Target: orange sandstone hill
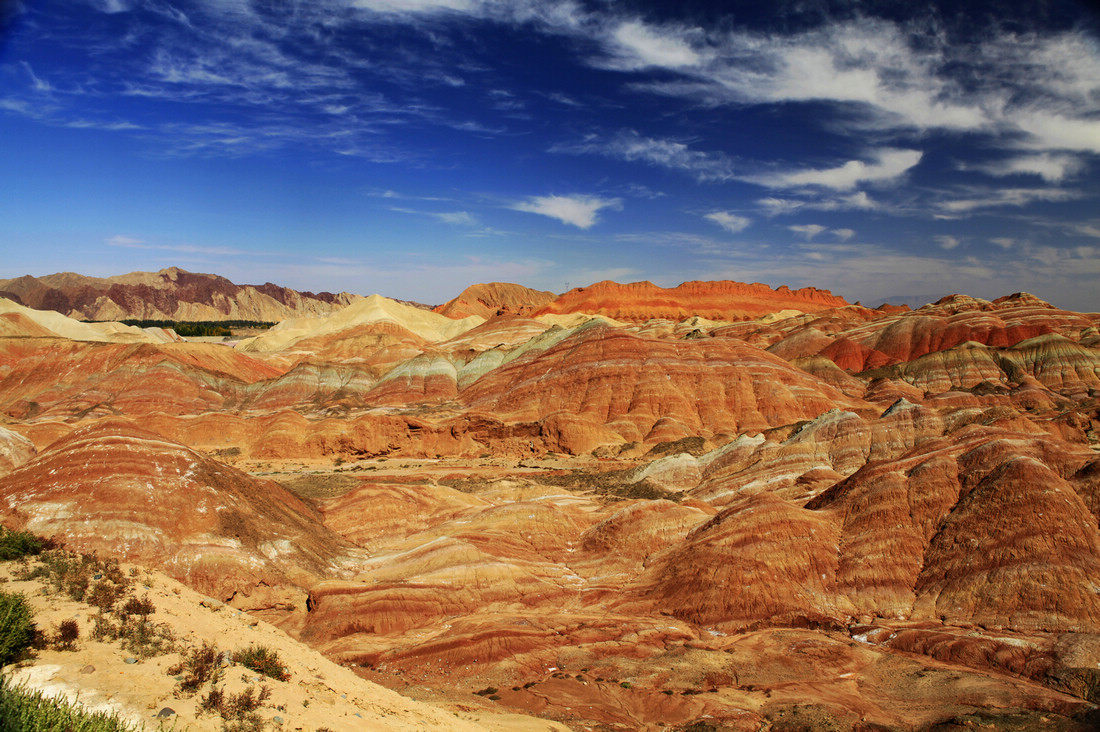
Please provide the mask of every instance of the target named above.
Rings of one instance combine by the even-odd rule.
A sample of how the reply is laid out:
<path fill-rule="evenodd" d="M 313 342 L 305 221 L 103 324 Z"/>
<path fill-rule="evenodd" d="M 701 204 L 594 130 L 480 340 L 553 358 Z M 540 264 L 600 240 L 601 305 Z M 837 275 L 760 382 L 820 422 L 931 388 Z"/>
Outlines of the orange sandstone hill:
<path fill-rule="evenodd" d="M 647 281 L 626 284 L 605 281 L 571 290 L 541 309 L 538 314 L 588 313 L 604 315 L 616 320 L 636 322 L 654 319 L 680 320 L 693 316 L 714 320 L 741 320 L 786 310 L 815 312 L 847 305 L 847 301 L 825 290 L 809 287 L 793 290 L 784 286 L 774 289 L 760 283 L 747 284 L 733 281 L 686 282 L 674 288 L 663 288 Z"/>
<path fill-rule="evenodd" d="M 472 285 L 461 292 L 457 297 L 433 309 L 437 312 L 453 318 L 462 318 L 472 315 L 488 318 L 494 315 L 529 315 L 554 300 L 557 296 L 553 292 L 536 290 L 512 283 L 493 282 Z"/>
<path fill-rule="evenodd" d="M 95 278 L 68 272 L 39 277 L 25 276 L 0 281 L 0 296 L 34 309 L 55 311 L 79 320 L 163 319 L 189 321 L 212 320 L 230 320 L 278 321 L 289 317 L 309 315 L 327 315 L 359 299 L 357 295 L 302 292 L 270 283 L 259 285 L 238 285 L 218 275 L 191 273 L 176 266 L 155 272 L 137 272 L 105 278 Z"/>

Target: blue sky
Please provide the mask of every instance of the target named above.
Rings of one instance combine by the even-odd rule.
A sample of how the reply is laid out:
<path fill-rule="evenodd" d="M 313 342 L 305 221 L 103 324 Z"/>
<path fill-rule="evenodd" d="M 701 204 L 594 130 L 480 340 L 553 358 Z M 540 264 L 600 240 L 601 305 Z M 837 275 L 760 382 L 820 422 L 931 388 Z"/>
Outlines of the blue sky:
<path fill-rule="evenodd" d="M 249 283 L 270 281 L 310 290 L 346 290 L 440 303 L 475 281 L 504 280 L 557 291 L 607 278 L 672 285 L 691 279 L 728 279 L 828 288 L 852 300 L 923 302 L 957 290 L 988 298 L 1024 289 L 1072 309 L 1100 310 L 1100 15 L 1086 2 L 861 3 L 797 0 L 763 3 L 534 1 L 530 0 L 0 0 L 8 18 L 0 49 L 0 277 L 70 270 L 99 276 L 176 265 Z"/>

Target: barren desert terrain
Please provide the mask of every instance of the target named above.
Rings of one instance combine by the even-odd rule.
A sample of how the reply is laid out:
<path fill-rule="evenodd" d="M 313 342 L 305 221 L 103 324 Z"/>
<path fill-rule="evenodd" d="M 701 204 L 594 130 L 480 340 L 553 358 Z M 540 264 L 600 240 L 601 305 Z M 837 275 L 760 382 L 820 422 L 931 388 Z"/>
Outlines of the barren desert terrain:
<path fill-rule="evenodd" d="M 558 295 L 499 282 L 474 287 L 434 309 L 388 299 L 248 287 L 175 269 L 100 280 L 65 275 L 0 282 L 15 297 L 0 301 L 0 515 L 5 525 L 138 566 L 180 634 L 248 642 L 262 634 L 292 661 L 293 682 L 279 686 L 279 729 L 458 728 L 615 730 L 902 729 L 1089 729 L 1096 724 L 1100 689 L 1100 314 L 1064 311 L 1024 292 L 989 301 L 958 294 L 921 307 L 864 307 L 822 290 L 694 281 L 675 288 L 603 282 Z M 101 672 L 81 674 L 63 651 L 50 651 L 18 672 L 29 683 L 83 689 L 148 722 L 152 707 L 170 703 L 171 680 L 135 692 Z M 135 315 L 182 319 L 271 318 L 279 324 L 229 343 L 188 342 L 166 331 L 75 320 Z M 85 617 L 87 609 L 41 599 L 48 617 Z M 129 671 L 102 648 L 94 667 Z M 55 310 L 38 310 L 50 287 Z"/>

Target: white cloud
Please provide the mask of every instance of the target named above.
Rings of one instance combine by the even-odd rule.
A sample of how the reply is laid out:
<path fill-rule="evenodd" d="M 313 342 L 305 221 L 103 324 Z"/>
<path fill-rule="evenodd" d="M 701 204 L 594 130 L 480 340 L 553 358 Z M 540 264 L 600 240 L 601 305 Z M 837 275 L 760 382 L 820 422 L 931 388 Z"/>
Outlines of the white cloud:
<path fill-rule="evenodd" d="M 1006 250 L 1011 249 L 1015 244 L 1015 240 L 1007 237 L 996 237 L 988 239 L 990 242 L 999 247 Z"/>
<path fill-rule="evenodd" d="M 140 239 L 123 235 L 115 235 L 105 240 L 106 245 L 113 247 L 154 251 L 165 251 L 186 254 L 213 255 L 222 256 L 240 256 L 244 255 L 253 256 L 270 256 L 271 253 L 247 251 L 229 247 L 219 247 L 201 246 L 186 244 L 152 244 Z"/>
<path fill-rule="evenodd" d="M 466 211 L 458 211 L 456 212 L 446 212 L 431 214 L 437 219 L 445 223 L 470 226 L 478 223 L 476 218 Z"/>
<path fill-rule="evenodd" d="M 962 243 L 960 239 L 954 236 L 948 235 L 938 235 L 933 237 L 933 238 L 942 249 L 949 251 L 957 248 Z"/>
<path fill-rule="evenodd" d="M 1081 171 L 1085 163 L 1077 157 L 1069 154 L 1040 153 L 1031 155 L 1015 156 L 1000 161 L 979 165 L 963 165 L 963 169 L 974 169 L 994 176 L 1003 177 L 1013 175 L 1036 175 L 1046 181 L 1056 183 Z"/>
<path fill-rule="evenodd" d="M 753 221 L 749 218 L 737 215 L 727 211 L 717 211 L 704 215 L 703 217 L 717 224 L 731 233 L 735 234 L 745 230 Z"/>
<path fill-rule="evenodd" d="M 847 241 L 854 237 L 856 233 L 853 229 L 846 228 L 834 229 L 829 232 L 841 241 Z"/>
<path fill-rule="evenodd" d="M 693 175 L 701 182 L 730 180 L 736 178 L 733 159 L 723 153 L 692 150 L 686 143 L 674 140 L 645 137 L 632 130 L 626 130 L 606 139 L 590 136 L 580 143 L 572 145 L 556 145 L 550 148 L 550 152 L 577 154 L 595 154 L 633 162 L 642 162 Z"/>
<path fill-rule="evenodd" d="M 837 190 L 849 190 L 864 182 L 881 182 L 896 179 L 920 162 L 923 153 L 915 150 L 883 149 L 873 153 L 873 162 L 851 160 L 838 167 L 784 172 L 752 177 L 754 181 L 769 187 L 780 188 L 790 188 L 808 186 L 816 186 Z"/>
<path fill-rule="evenodd" d="M 952 214 L 963 214 L 982 209 L 1010 206 L 1019 207 L 1038 201 L 1046 201 L 1051 202 L 1072 200 L 1080 197 L 1080 193 L 1070 190 L 1053 188 L 1049 189 L 1035 188 L 1013 188 L 1011 189 L 971 189 L 965 197 L 941 200 L 937 205 L 941 209 Z"/>
<path fill-rule="evenodd" d="M 624 69 L 638 69 L 652 67 L 675 69 L 699 65 L 705 58 L 693 48 L 686 38 L 687 32 L 679 29 L 653 26 L 636 20 L 619 23 L 609 35 L 615 57 L 613 63 L 614 67 Z"/>
<path fill-rule="evenodd" d="M 572 195 L 566 196 L 550 195 L 532 197 L 524 201 L 513 204 L 512 209 L 541 215 L 556 219 L 564 223 L 583 229 L 591 228 L 597 221 L 599 211 L 606 208 L 621 209 L 621 199 L 617 198 L 606 199 L 588 195 Z"/>
<path fill-rule="evenodd" d="M 478 221 L 473 215 L 466 211 L 442 212 L 435 212 L 399 207 L 389 207 L 392 211 L 417 215 L 433 218 L 444 223 L 455 225 L 474 226 L 478 225 Z M 390 195 L 392 192 L 388 191 L 382 196 L 387 197 L 395 197 Z"/>
<path fill-rule="evenodd" d="M 805 202 L 794 200 L 771 197 L 756 200 L 757 205 L 761 206 L 767 216 L 771 216 L 784 215 L 792 213 L 805 205 Z"/>
<path fill-rule="evenodd" d="M 826 230 L 827 227 L 814 224 L 807 224 L 805 225 L 793 225 L 786 227 L 791 231 L 804 237 L 807 241 L 811 240 L 819 234 Z"/>
<path fill-rule="evenodd" d="M 124 247 L 131 247 L 135 245 L 143 244 L 145 240 L 138 239 L 133 237 L 122 235 L 115 235 L 105 240 L 105 241 L 109 246 Z"/>
<path fill-rule="evenodd" d="M 470 13 L 481 9 L 487 4 L 478 0 L 355 0 L 353 6 L 369 11 L 379 13 L 406 14 L 427 14 L 445 11 Z"/>

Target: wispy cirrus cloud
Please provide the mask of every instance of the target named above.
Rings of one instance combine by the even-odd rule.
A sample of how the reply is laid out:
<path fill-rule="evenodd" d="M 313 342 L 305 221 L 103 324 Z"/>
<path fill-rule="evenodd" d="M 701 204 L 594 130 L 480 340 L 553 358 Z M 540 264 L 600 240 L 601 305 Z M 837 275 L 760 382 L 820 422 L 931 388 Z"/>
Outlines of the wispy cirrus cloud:
<path fill-rule="evenodd" d="M 475 226 L 479 225 L 478 219 L 473 215 L 467 211 L 456 211 L 438 212 L 400 207 L 390 207 L 390 210 L 397 212 L 416 215 L 431 218 L 446 224 L 465 226 Z"/>
<path fill-rule="evenodd" d="M 694 150 L 684 141 L 643 136 L 632 130 L 623 130 L 609 137 L 590 135 L 578 143 L 554 145 L 548 150 L 553 153 L 589 154 L 618 159 L 630 162 L 638 162 L 691 175 L 702 182 L 727 181 L 737 177 L 735 161 L 725 153 Z"/>
<path fill-rule="evenodd" d="M 184 254 L 213 255 L 224 256 L 269 256 L 271 254 L 230 247 L 218 247 L 183 244 L 162 244 L 150 243 L 141 239 L 124 235 L 113 235 L 103 242 L 110 247 L 155 251 L 174 252 Z"/>
<path fill-rule="evenodd" d="M 734 214 L 728 211 L 716 211 L 704 215 L 704 218 L 715 223 L 727 231 L 734 234 L 742 232 L 752 224 L 752 219 L 742 216 Z"/>
<path fill-rule="evenodd" d="M 1039 154 L 1015 155 L 997 161 L 960 165 L 962 170 L 976 170 L 998 178 L 1019 175 L 1036 176 L 1050 183 L 1058 183 L 1081 172 L 1086 162 L 1076 155 L 1061 153 L 1037 153 Z"/>
<path fill-rule="evenodd" d="M 748 176 L 748 179 L 771 188 L 791 188 L 811 186 L 847 192 L 862 183 L 882 183 L 896 180 L 918 164 L 922 157 L 922 152 L 914 150 L 883 149 L 873 152 L 871 161 L 851 160 L 835 167 L 814 169 L 793 170 L 761 175 Z"/>
<path fill-rule="evenodd" d="M 881 209 L 885 207 L 864 191 L 859 191 L 852 194 L 828 195 L 816 195 L 800 199 L 772 197 L 767 197 L 756 200 L 756 204 L 766 216 L 772 217 L 792 214 L 800 210 L 837 211 L 849 210 L 866 211 Z"/>
<path fill-rule="evenodd" d="M 623 202 L 618 198 L 603 198 L 595 196 L 576 194 L 572 195 L 559 195 L 537 196 L 512 204 L 511 209 L 536 214 L 555 219 L 565 224 L 584 229 L 590 228 L 597 223 L 599 212 L 604 209 L 620 210 Z"/>
<path fill-rule="evenodd" d="M 941 249 L 949 251 L 958 248 L 962 243 L 961 239 L 955 236 L 949 235 L 936 235 L 933 238 Z"/>
<path fill-rule="evenodd" d="M 948 214 L 968 214 L 979 210 L 1007 207 L 1021 207 L 1036 202 L 1056 202 L 1073 200 L 1081 197 L 1082 193 L 1078 191 L 1058 188 L 1007 188 L 999 189 L 974 187 L 960 190 L 953 195 L 949 191 L 936 203 L 936 207 Z"/>
<path fill-rule="evenodd" d="M 803 225 L 793 225 L 786 227 L 791 231 L 809 241 L 813 239 L 822 232 L 826 231 L 827 227 L 815 224 L 807 224 Z"/>

